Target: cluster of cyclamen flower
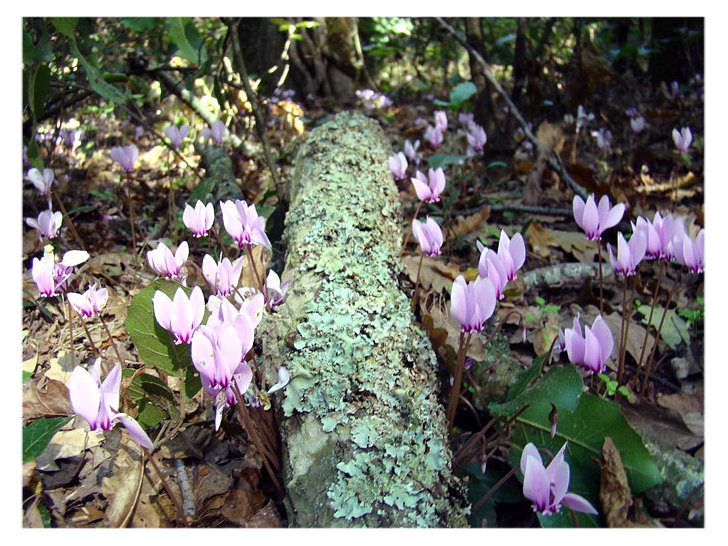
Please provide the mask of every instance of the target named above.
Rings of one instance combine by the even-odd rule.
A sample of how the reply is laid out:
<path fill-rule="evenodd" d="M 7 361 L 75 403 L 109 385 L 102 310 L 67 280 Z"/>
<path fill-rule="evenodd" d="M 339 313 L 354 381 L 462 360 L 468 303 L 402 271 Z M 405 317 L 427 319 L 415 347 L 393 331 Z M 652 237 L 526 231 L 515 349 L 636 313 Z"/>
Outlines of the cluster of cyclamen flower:
<path fill-rule="evenodd" d="M 255 329 L 262 318 L 262 314 L 283 302 L 288 288 L 288 281 L 282 283 L 274 270 L 269 272 L 261 291 L 251 287 L 239 287 L 244 256 L 232 262 L 226 257 L 218 260 L 207 254 L 203 258 L 201 270 L 212 291 L 206 304 L 210 314 L 206 323 L 202 324 L 206 303 L 200 286 L 194 287 L 188 297 L 181 286 L 171 299 L 161 291 L 154 292 L 153 308 L 156 321 L 165 329 L 171 333 L 176 344 L 190 344 L 192 363 L 200 374 L 203 388 L 215 399 L 215 428 L 219 427 L 224 408 L 236 402 L 236 387 L 243 396 L 252 384 L 253 372 L 245 358 L 253 345 Z M 265 218 L 258 215 L 254 205 L 249 205 L 243 200 L 221 202 L 220 206 L 224 227 L 240 249 L 246 251 L 253 267 L 251 248 L 259 244 L 269 249 L 271 245 L 265 233 Z M 174 253 L 162 242 L 147 254 L 149 265 L 157 274 L 184 283 L 183 268 L 190 249 L 184 240 Z M 214 227 L 214 206 L 198 201 L 194 208 L 188 204 L 183 213 L 183 222 L 196 238 L 203 236 Z M 279 372 L 279 383 L 267 391 L 268 395 L 283 387 L 287 381 L 287 372 L 283 367 Z M 254 404 L 255 395 L 249 399 Z"/>

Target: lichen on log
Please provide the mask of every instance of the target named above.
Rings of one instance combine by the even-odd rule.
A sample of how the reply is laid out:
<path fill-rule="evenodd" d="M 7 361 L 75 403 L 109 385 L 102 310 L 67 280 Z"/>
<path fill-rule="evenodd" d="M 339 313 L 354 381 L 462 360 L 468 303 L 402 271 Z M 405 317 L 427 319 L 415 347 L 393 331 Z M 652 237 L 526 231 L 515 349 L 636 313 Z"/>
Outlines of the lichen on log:
<path fill-rule="evenodd" d="M 284 277 L 293 281 L 286 302 L 260 324 L 268 375 L 281 365 L 288 366 L 292 380 L 278 399 L 281 435 L 284 448 L 284 477 L 289 524 L 301 527 L 448 527 L 465 526 L 469 508 L 461 485 L 451 472 L 451 454 L 443 408 L 437 397 L 437 363 L 427 336 L 415 324 L 406 295 L 399 289 L 401 231 L 398 195 L 387 166 L 389 146 L 379 125 L 362 115 L 342 113 L 312 132 L 298 154 L 290 190 L 291 199 L 284 236 L 288 245 Z"/>

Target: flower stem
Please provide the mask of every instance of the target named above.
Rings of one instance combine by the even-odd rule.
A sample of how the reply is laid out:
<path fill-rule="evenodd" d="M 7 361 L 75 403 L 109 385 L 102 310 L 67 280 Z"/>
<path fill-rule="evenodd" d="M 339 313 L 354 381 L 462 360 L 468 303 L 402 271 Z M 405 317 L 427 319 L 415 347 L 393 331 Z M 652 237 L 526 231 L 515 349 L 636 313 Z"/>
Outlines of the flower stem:
<path fill-rule="evenodd" d="M 267 307 L 270 312 L 270 304 L 266 285 L 261 279 L 254 261 L 252 253 L 252 247 L 246 247 L 246 252 L 248 256 L 249 262 L 254 273 L 255 278 L 259 288 L 263 294 L 266 307 Z"/>
<path fill-rule="evenodd" d="M 416 220 L 422 206 L 423 202 L 421 199 L 416 206 L 412 221 Z M 409 241 L 409 239 L 410 233 L 408 233 L 403 244 L 403 249 L 405 249 Z"/>
<path fill-rule="evenodd" d="M 664 322 L 665 318 L 668 313 L 668 309 L 673 297 L 677 291 L 680 284 L 681 277 L 675 284 L 669 293 L 655 337 L 652 347 L 650 355 L 647 361 L 645 371 L 640 388 L 639 396 L 643 397 L 646 390 L 647 382 L 652 371 L 652 366 L 656 350 Z M 682 275 L 682 270 L 680 273 L 680 278 Z"/>
<path fill-rule="evenodd" d="M 652 304 L 650 310 L 647 326 L 638 363 L 638 373 L 642 366 L 649 334 L 649 329 L 652 324 L 653 313 L 655 308 L 665 266 L 665 262 L 662 261 L 658 272 L 657 281 L 652 296 Z"/>
<path fill-rule="evenodd" d="M 134 226 L 135 222 L 133 202 L 132 203 L 131 194 L 129 189 L 130 179 L 130 174 L 128 171 L 126 174 L 126 184 L 124 184 L 124 188 L 127 200 L 130 222 L 130 228 L 132 240 L 132 254 L 136 257 L 136 239 Z"/>
<path fill-rule="evenodd" d="M 189 522 L 185 516 L 182 506 L 180 502 L 172 490 L 166 478 L 157 464 L 151 451 L 144 448 L 142 448 L 144 453 L 158 476 L 162 485 L 174 506 L 177 513 L 178 518 L 185 526 L 189 526 Z"/>
<path fill-rule="evenodd" d="M 517 464 L 504 476 L 485 494 L 473 505 L 471 509 L 471 513 L 476 511 L 514 474 L 520 468 L 520 464 Z"/>
<path fill-rule="evenodd" d="M 602 260 L 601 245 L 600 240 L 596 240 L 599 269 L 599 296 L 600 310 L 600 314 L 603 314 L 604 303 L 603 290 L 603 281 L 602 264 Z"/>
<path fill-rule="evenodd" d="M 421 269 L 424 257 L 424 252 L 422 252 L 418 265 L 417 273 L 416 277 L 415 288 L 412 301 L 412 309 L 414 310 L 416 306 L 418 301 L 419 291 L 419 281 Z"/>
<path fill-rule="evenodd" d="M 237 405 L 239 414 L 245 428 L 249 435 L 251 440 L 263 458 L 263 462 L 276 489 L 279 493 L 283 493 L 284 490 L 271 466 L 269 459 L 271 456 L 270 452 L 264 448 L 247 411 L 247 407 L 245 406 L 243 397 L 236 383 L 233 380 L 232 384 L 233 390 L 237 399 Z"/>
<path fill-rule="evenodd" d="M 84 246 L 76 230 L 71 218 L 68 214 L 62 202 L 57 194 L 53 193 L 54 196 L 64 218 L 68 219 L 68 224 L 70 228 L 77 245 L 78 245 L 81 250 L 85 250 Z M 50 208 L 50 197 L 49 200 L 49 210 Z"/>
<path fill-rule="evenodd" d="M 223 244 L 219 235 L 217 228 L 213 225 L 211 229 L 220 247 L 226 258 L 230 259 L 230 257 L 227 249 Z"/>
<path fill-rule="evenodd" d="M 461 330 L 459 338 L 459 346 L 457 356 L 455 375 L 446 413 L 447 417 L 449 431 L 452 430 L 461 386 L 464 364 L 465 356 L 471 337 L 471 333 L 466 334 Z"/>
<path fill-rule="evenodd" d="M 620 339 L 618 365 L 617 380 L 620 383 L 624 370 L 624 355 L 626 347 L 626 341 L 625 324 L 628 319 L 627 306 L 627 295 L 628 289 L 627 282 L 627 275 L 624 278 L 623 298 L 622 305 L 622 317 L 620 329 Z"/>
<path fill-rule="evenodd" d="M 69 347 L 72 365 L 75 369 L 75 361 L 74 348 L 73 346 L 74 342 L 73 335 L 73 331 L 72 312 L 70 302 L 66 298 L 67 310 L 67 315 L 69 326 L 70 334 Z"/>
<path fill-rule="evenodd" d="M 105 321 L 102 316 L 101 312 L 99 312 L 98 315 L 100 321 L 103 327 L 106 332 L 111 344 L 114 349 L 119 362 L 124 367 L 124 361 L 122 358 L 118 348 L 111 334 Z"/>

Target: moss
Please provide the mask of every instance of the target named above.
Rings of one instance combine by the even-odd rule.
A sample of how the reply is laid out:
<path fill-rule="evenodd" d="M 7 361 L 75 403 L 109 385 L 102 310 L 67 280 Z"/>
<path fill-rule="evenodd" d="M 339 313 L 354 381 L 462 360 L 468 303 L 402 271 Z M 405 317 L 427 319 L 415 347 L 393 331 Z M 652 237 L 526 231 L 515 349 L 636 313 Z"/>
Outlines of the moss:
<path fill-rule="evenodd" d="M 332 466 L 325 495 L 334 520 L 320 520 L 317 525 L 465 526 L 467 510 L 462 489 L 450 472 L 450 454 L 442 406 L 437 401 L 436 362 L 428 339 L 414 324 L 407 298 L 399 289 L 396 278 L 402 268 L 399 253 L 401 241 L 399 201 L 387 167 L 388 148 L 378 125 L 362 116 L 342 114 L 313 132 L 299 155 L 291 191 L 292 200 L 285 227 L 289 245 L 285 275 L 295 280 L 286 304 L 277 312 L 294 338 L 281 355 L 293 377 L 283 400 L 284 427 L 289 443 L 303 438 L 294 420 L 302 415 L 313 416 L 340 459 Z M 293 454 L 288 460 L 289 488 L 311 470 Z"/>

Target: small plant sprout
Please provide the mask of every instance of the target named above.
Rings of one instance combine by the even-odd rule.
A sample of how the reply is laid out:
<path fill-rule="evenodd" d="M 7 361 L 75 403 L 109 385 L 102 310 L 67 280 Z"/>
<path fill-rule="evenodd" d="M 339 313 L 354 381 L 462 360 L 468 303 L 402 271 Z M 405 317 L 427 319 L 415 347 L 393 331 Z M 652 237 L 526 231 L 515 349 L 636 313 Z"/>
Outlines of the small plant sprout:
<path fill-rule="evenodd" d="M 94 316 L 98 316 L 100 311 L 105 307 L 108 299 L 108 292 L 106 288 L 97 289 L 97 285 L 92 283 L 84 294 L 68 292 L 67 298 L 71 306 L 80 316 L 88 318 Z"/>
<path fill-rule="evenodd" d="M 132 171 L 139 154 L 137 146 L 133 144 L 130 144 L 124 147 L 117 146 L 112 148 L 110 154 L 111 159 L 120 165 L 122 169 L 126 172 Z"/>
<path fill-rule="evenodd" d="M 691 131 L 689 127 L 684 127 L 679 130 L 676 128 L 673 129 L 672 134 L 672 138 L 676 148 L 678 152 L 682 154 L 687 153 L 691 145 L 692 141 L 692 135 Z"/>
<path fill-rule="evenodd" d="M 52 239 L 57 237 L 63 220 L 63 214 L 60 212 L 54 212 L 51 210 L 46 210 L 41 212 L 37 218 L 26 218 L 26 224 L 31 227 L 39 231 L 41 238 L 46 237 L 44 238 Z"/>
<path fill-rule="evenodd" d="M 585 325 L 583 334 L 578 316 L 573 319 L 573 327 L 564 330 L 564 343 L 570 362 L 586 370 L 588 374 L 601 373 L 606 369 L 606 362 L 611 355 L 614 344 L 613 336 L 606 322 L 598 315 L 591 327 Z"/>
<path fill-rule="evenodd" d="M 429 169 L 427 178 L 419 169 L 416 173 L 416 178 L 410 178 L 418 198 L 422 201 L 429 203 L 433 203 L 439 201 L 440 196 L 444 189 L 446 184 L 446 178 L 443 170 L 441 167 L 435 170 Z"/>
<path fill-rule="evenodd" d="M 214 209 L 212 203 L 204 204 L 198 200 L 194 208 L 187 203 L 183 212 L 183 222 L 187 228 L 191 230 L 195 238 L 205 236 L 212 226 L 214 222 Z"/>
<path fill-rule="evenodd" d="M 172 148 L 179 148 L 182 144 L 182 143 L 189 133 L 190 129 L 189 126 L 185 125 L 178 126 L 176 125 L 170 125 L 164 128 L 165 134 L 170 141 Z"/>
<path fill-rule="evenodd" d="M 562 503 L 572 510 L 589 514 L 598 514 L 597 510 L 585 499 L 581 496 L 573 493 L 567 493 L 570 479 L 570 469 L 564 458 L 564 452 L 568 444 L 565 443 L 551 462 L 548 467 L 544 467 L 540 453 L 533 443 L 528 443 L 524 448 L 520 462 L 520 469 L 523 475 L 523 496 L 531 501 L 533 510 L 546 516 L 559 513 Z"/>
<path fill-rule="evenodd" d="M 174 255 L 171 251 L 164 243 L 160 241 L 156 249 L 148 251 L 147 256 L 148 263 L 153 271 L 159 275 L 172 279 L 180 278 L 181 273 L 181 269 L 185 263 L 189 254 L 189 247 L 187 242 L 183 241 L 178 247 Z"/>
<path fill-rule="evenodd" d="M 100 381 L 101 359 L 97 358 L 90 373 L 81 366 L 76 366 L 71 374 L 68 387 L 71 405 L 74 411 L 88 423 L 91 432 L 112 430 L 116 420 L 120 422 L 126 429 L 132 439 L 144 449 L 153 449 L 153 443 L 139 424 L 132 418 L 125 414 L 118 411 L 119 405 L 119 392 L 121 381 L 121 366 L 118 362 L 106 376 L 103 382 Z"/>
<path fill-rule="evenodd" d="M 408 165 L 407 160 L 403 152 L 399 152 L 394 154 L 388 158 L 388 165 L 391 173 L 395 180 L 400 180 L 406 177 L 406 172 Z"/>
<path fill-rule="evenodd" d="M 189 343 L 195 330 L 202 323 L 205 307 L 204 297 L 200 288 L 196 285 L 188 298 L 182 287 L 177 289 L 172 300 L 166 294 L 160 291 L 156 291 L 152 299 L 154 316 L 159 325 L 173 335 L 175 344 Z"/>
<path fill-rule="evenodd" d="M 210 128 L 204 128 L 201 132 L 201 136 L 206 139 L 210 139 L 211 138 L 216 145 L 221 145 L 224 137 L 227 131 L 225 124 L 221 120 L 217 120 L 212 124 Z"/>
<path fill-rule="evenodd" d="M 243 265 L 243 257 L 239 258 L 232 263 L 228 258 L 223 258 L 219 263 L 215 261 L 213 257 L 206 254 L 203 259 L 202 264 L 202 273 L 204 277 L 214 290 L 216 295 L 221 296 L 227 296 L 232 294 L 239 281 Z"/>
<path fill-rule="evenodd" d="M 53 169 L 45 168 L 42 172 L 35 168 L 31 168 L 27 173 L 27 179 L 31 181 L 36 188 L 37 188 L 41 195 L 46 196 L 51 193 L 53 183 L 55 179 Z"/>

